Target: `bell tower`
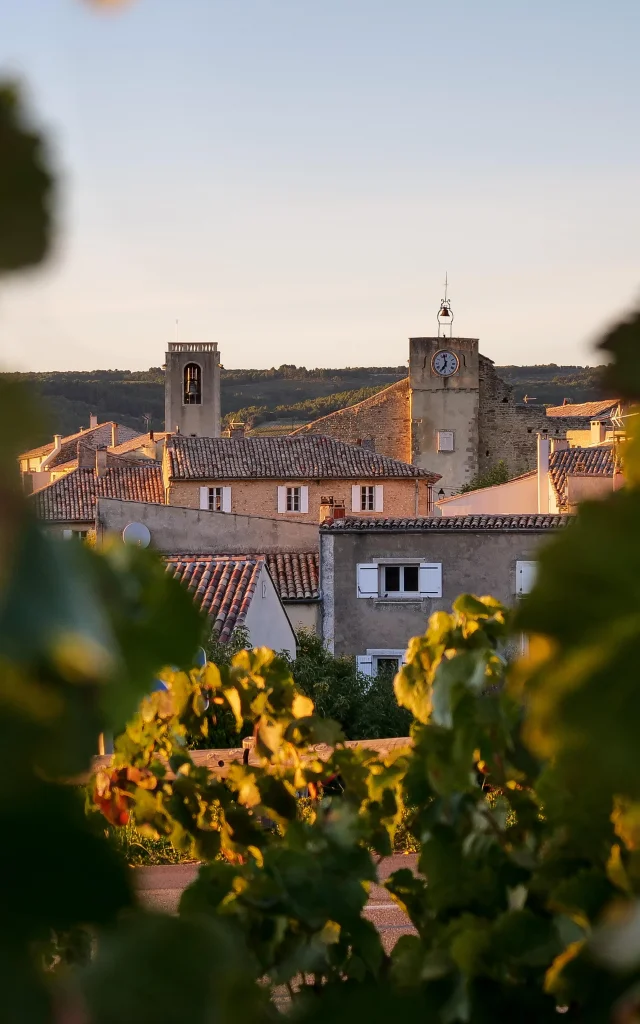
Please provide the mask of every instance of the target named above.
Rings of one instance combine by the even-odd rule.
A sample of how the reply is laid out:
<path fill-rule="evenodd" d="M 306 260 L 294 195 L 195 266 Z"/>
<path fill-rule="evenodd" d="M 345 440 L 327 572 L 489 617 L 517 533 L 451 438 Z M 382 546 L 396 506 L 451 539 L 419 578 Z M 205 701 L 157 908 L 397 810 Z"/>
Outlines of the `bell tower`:
<path fill-rule="evenodd" d="M 456 337 L 453 333 L 453 314 L 445 280 L 445 295 L 438 312 L 438 334 L 434 337 L 410 338 L 409 380 L 410 390 L 411 462 L 423 468 L 432 470 L 442 475 L 434 490 L 442 489 L 447 498 L 476 475 L 478 468 L 479 361 L 478 339 Z"/>
<path fill-rule="evenodd" d="M 169 343 L 165 359 L 165 431 L 177 431 L 188 436 L 219 437 L 221 432 L 220 393 L 220 355 L 216 342 L 206 343 Z"/>

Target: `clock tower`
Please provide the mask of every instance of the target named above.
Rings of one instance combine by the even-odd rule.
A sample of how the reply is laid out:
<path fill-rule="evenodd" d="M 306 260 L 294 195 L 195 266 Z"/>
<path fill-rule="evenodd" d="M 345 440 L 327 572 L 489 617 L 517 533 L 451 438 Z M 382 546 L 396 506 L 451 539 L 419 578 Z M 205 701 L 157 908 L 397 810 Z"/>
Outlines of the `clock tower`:
<path fill-rule="evenodd" d="M 441 488 L 447 498 L 475 476 L 478 470 L 479 355 L 477 339 L 455 337 L 453 333 L 453 315 L 446 292 L 438 313 L 438 334 L 434 337 L 410 338 L 409 370 L 411 446 L 411 461 L 419 467 L 433 470 L 442 476 L 434 488 L 437 493 Z"/>

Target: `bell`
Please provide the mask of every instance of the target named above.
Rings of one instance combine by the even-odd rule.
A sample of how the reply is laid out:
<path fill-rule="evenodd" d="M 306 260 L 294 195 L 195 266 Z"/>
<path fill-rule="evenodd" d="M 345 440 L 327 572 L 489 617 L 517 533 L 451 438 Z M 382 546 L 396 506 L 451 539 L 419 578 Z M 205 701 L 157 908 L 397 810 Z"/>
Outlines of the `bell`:
<path fill-rule="evenodd" d="M 449 310 L 447 306 L 442 306 L 439 312 L 439 316 L 443 318 L 446 317 L 450 317 L 451 315 Z"/>
<path fill-rule="evenodd" d="M 197 386 L 195 380 L 191 379 L 189 382 L 188 387 L 188 393 L 191 395 L 195 395 L 197 392 Z"/>

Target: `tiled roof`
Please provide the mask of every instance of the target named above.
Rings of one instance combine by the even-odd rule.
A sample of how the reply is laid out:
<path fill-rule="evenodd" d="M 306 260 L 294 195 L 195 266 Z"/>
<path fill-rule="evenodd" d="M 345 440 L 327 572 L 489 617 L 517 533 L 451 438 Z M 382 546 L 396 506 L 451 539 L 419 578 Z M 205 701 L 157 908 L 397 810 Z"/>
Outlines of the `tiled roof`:
<path fill-rule="evenodd" d="M 49 464 L 47 469 L 52 469 L 75 459 L 77 454 L 77 447 L 78 441 L 82 440 L 83 444 L 96 449 L 105 445 L 111 445 L 113 421 L 108 421 L 93 428 L 89 428 L 67 436 L 62 439 L 60 451 Z M 19 459 L 35 458 L 48 455 L 55 448 L 52 441 L 39 447 L 20 454 Z M 118 438 L 122 443 L 140 436 L 139 432 L 121 424 L 116 424 L 118 433 Z"/>
<path fill-rule="evenodd" d="M 438 475 L 392 458 L 377 454 L 359 445 L 353 445 L 322 435 L 230 438 L 188 437 L 174 434 L 166 443 L 170 462 L 170 474 L 173 479 L 220 480 L 261 478 L 277 480 L 343 478 L 365 479 L 397 477 L 439 479 Z"/>
<path fill-rule="evenodd" d="M 586 448 L 570 448 L 551 453 L 549 460 L 549 472 L 556 494 L 561 505 L 566 502 L 567 479 L 568 475 L 607 477 L 613 477 L 614 469 L 613 444 L 605 444 Z"/>
<path fill-rule="evenodd" d="M 549 417 L 574 417 L 587 419 L 591 419 L 606 414 L 616 407 L 619 403 L 619 399 L 602 400 L 556 406 L 550 406 L 546 407 L 546 415 Z"/>
<path fill-rule="evenodd" d="M 34 502 L 38 517 L 51 522 L 88 522 L 94 519 L 96 498 L 103 497 L 164 504 L 164 488 L 161 464 L 156 462 L 139 463 L 109 455 L 105 475 L 97 476 L 94 468 L 78 468 L 32 494 L 29 500 Z"/>
<path fill-rule="evenodd" d="M 438 516 L 418 518 L 382 518 L 378 519 L 354 517 L 346 517 L 321 524 L 320 530 L 345 531 L 410 531 L 414 532 L 427 531 L 472 531 L 481 530 L 504 531 L 535 531 L 559 528 L 567 524 L 574 517 L 565 515 L 543 514 L 513 514 L 505 515 Z"/>
<path fill-rule="evenodd" d="M 109 451 L 117 455 L 122 455 L 136 450 L 148 444 L 152 441 L 161 441 L 167 437 L 171 436 L 171 432 L 161 432 L 153 431 L 153 438 L 150 433 L 139 434 L 131 438 L 125 440 L 114 447 L 110 447 Z"/>
<path fill-rule="evenodd" d="M 319 555 L 315 552 L 299 553 L 271 554 L 266 556 L 269 572 L 282 600 L 310 600 L 319 598 Z"/>
<path fill-rule="evenodd" d="M 244 624 L 260 573 L 265 561 L 264 555 L 242 556 L 209 555 L 205 556 L 177 555 L 166 558 L 166 569 L 192 592 L 196 604 L 212 621 L 213 627 L 222 643 L 229 640 L 235 628 Z"/>

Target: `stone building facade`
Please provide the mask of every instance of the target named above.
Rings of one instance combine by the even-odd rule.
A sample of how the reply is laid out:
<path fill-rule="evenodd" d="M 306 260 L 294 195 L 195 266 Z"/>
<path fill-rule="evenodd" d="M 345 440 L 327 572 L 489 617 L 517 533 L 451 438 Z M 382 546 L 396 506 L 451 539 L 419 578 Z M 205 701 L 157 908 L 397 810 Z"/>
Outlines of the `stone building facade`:
<path fill-rule="evenodd" d="M 353 443 L 359 440 L 371 440 L 377 452 L 408 461 L 440 475 L 439 486 L 447 496 L 503 459 L 512 477 L 536 466 L 536 433 L 541 431 L 560 438 L 578 422 L 574 417 L 548 416 L 544 407 L 516 403 L 512 387 L 497 375 L 492 361 L 479 353 L 477 339 L 432 337 L 409 339 L 409 376 L 359 404 L 328 415 L 295 430 L 292 435 L 322 434 Z M 450 353 L 457 368 L 447 376 L 438 373 L 433 365 L 443 353 Z"/>

